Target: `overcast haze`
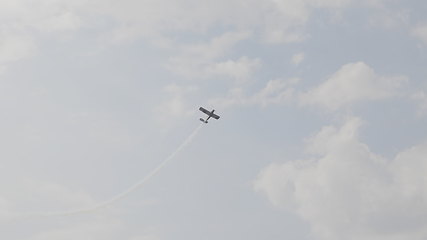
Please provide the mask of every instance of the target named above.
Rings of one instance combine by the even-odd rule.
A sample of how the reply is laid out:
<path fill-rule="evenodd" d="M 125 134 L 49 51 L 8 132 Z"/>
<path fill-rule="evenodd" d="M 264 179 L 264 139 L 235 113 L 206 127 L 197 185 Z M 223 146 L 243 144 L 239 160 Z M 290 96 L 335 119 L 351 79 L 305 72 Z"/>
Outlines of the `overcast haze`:
<path fill-rule="evenodd" d="M 0 0 L 0 238 L 11 240 L 117 240 L 275 239 L 320 240 L 425 240 L 427 236 L 427 2 L 419 0 L 198 0 L 74 0 Z M 30 214 L 70 211 L 92 207 L 117 195 L 145 177 L 173 152 L 200 124 L 204 125 L 193 139 L 145 185 L 106 208 L 83 214 L 68 216 L 35 217 Z M 200 122 L 199 106 L 215 110 L 222 117 L 205 124 Z"/>

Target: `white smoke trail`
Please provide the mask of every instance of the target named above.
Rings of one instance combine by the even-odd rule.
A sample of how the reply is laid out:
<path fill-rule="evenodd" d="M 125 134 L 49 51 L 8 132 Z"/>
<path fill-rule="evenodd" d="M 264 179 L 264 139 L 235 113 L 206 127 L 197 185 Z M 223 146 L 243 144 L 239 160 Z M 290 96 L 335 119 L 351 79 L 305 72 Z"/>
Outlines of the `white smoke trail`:
<path fill-rule="evenodd" d="M 26 214 L 25 217 L 47 217 L 64 216 L 68 216 L 87 213 L 90 213 L 109 206 L 118 201 L 124 198 L 136 190 L 140 188 L 155 175 L 169 162 L 187 145 L 190 143 L 197 134 L 203 125 L 201 123 L 184 141 L 177 149 L 164 160 L 154 169 L 147 175 L 139 181 L 134 184 L 124 191 L 120 193 L 108 200 L 99 203 L 92 207 L 74 210 L 59 212 L 38 213 Z"/>

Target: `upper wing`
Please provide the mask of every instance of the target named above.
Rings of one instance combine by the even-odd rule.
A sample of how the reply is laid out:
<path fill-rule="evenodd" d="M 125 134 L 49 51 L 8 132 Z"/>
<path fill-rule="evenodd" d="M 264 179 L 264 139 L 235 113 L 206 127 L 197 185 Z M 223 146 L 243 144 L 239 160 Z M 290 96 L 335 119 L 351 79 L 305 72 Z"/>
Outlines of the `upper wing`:
<path fill-rule="evenodd" d="M 211 117 L 215 119 L 219 119 L 221 117 L 215 114 L 211 114 Z"/>
<path fill-rule="evenodd" d="M 218 119 L 221 117 L 207 110 L 202 107 L 200 107 L 199 110 L 206 114 L 210 117 L 217 119 Z"/>
<path fill-rule="evenodd" d="M 208 115 L 210 115 L 211 112 L 207 110 L 202 107 L 200 107 L 199 110 Z"/>

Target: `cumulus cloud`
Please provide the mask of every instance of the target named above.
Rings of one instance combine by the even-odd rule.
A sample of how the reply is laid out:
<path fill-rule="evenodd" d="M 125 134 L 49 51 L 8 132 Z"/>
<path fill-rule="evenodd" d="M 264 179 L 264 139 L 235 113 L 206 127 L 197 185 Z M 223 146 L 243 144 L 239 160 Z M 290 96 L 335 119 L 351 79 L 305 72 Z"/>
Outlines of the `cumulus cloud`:
<path fill-rule="evenodd" d="M 302 52 L 300 53 L 294 54 L 291 59 L 291 63 L 295 65 L 296 66 L 297 66 L 304 60 L 305 56 L 306 55 Z"/>
<path fill-rule="evenodd" d="M 379 8 L 377 13 L 369 17 L 369 21 L 370 25 L 387 29 L 390 29 L 398 27 L 404 27 L 406 28 L 409 24 L 409 19 L 410 14 L 409 11 L 405 10 L 391 10 L 386 8 L 388 7 L 384 6 L 380 6 L 382 7 L 377 7 Z"/>
<path fill-rule="evenodd" d="M 311 225 L 314 236 L 318 239 L 332 240 L 337 239 L 345 239 L 360 240 L 364 239 L 378 240 L 387 239 L 402 240 L 406 239 L 423 240 L 427 234 L 427 178 L 425 174 L 427 167 L 425 159 L 427 155 L 427 144 L 423 143 L 401 152 L 393 159 L 388 160 L 372 152 L 369 147 L 358 139 L 358 130 L 362 122 L 356 118 L 350 118 L 341 127 L 331 126 L 326 126 L 307 141 L 307 152 L 313 156 L 309 159 L 289 161 L 281 164 L 275 163 L 262 170 L 254 184 L 256 191 L 264 193 L 273 204 L 292 212 L 299 216 Z"/>
<path fill-rule="evenodd" d="M 423 43 L 427 44 L 427 23 L 425 24 L 421 24 L 417 26 L 412 29 L 412 35 L 417 38 L 421 40 Z"/>
<path fill-rule="evenodd" d="M 403 76 L 394 76 L 390 77 L 378 75 L 372 68 L 363 62 L 357 62 L 355 63 L 350 63 L 343 66 L 323 83 L 316 87 L 300 95 L 299 100 L 302 105 L 310 105 L 319 106 L 329 110 L 335 110 L 361 102 L 373 100 L 380 100 L 400 95 L 401 86 L 407 81 L 407 78 Z"/>
<path fill-rule="evenodd" d="M 47 230 L 37 233 L 30 237 L 25 240 L 56 240 L 60 239 L 64 240 L 83 239 L 91 239 L 95 240 L 108 239 L 116 239 L 117 235 L 117 231 L 121 228 L 120 222 L 109 219 L 98 219 L 98 221 L 85 221 L 81 223 L 76 223 L 71 226 L 66 226 L 51 230 Z"/>
<path fill-rule="evenodd" d="M 33 55 L 37 49 L 36 38 L 37 34 L 49 34 L 55 32 L 60 32 L 74 30 L 78 29 L 82 23 L 81 17 L 77 12 L 85 1 L 76 1 L 72 3 L 60 0 L 56 1 L 41 0 L 28 2 L 24 0 L 17 0 L 15 1 L 7 0 L 0 3 L 0 19 L 3 23 L 0 27 L 0 64 L 5 64 L 23 59 Z"/>
<path fill-rule="evenodd" d="M 304 30 L 304 25 L 306 24 L 301 23 L 297 24 L 293 23 L 292 25 L 289 21 L 284 19 L 275 19 L 273 18 L 272 22 L 266 24 L 263 35 L 263 41 L 269 44 L 282 44 L 300 42 L 306 40 L 309 36 Z"/>
<path fill-rule="evenodd" d="M 268 81 L 264 87 L 253 94 L 249 95 L 245 93 L 244 89 L 239 87 L 231 89 L 225 97 L 216 98 L 209 101 L 211 105 L 217 106 L 222 109 L 238 106 L 251 105 L 258 105 L 264 107 L 273 104 L 282 104 L 291 102 L 294 98 L 295 92 L 294 85 L 298 83 L 299 79 L 295 78 L 286 80 L 278 79 Z"/>
<path fill-rule="evenodd" d="M 259 0 L 249 0 L 245 1 L 237 0 L 210 0 L 206 1 L 184 0 L 177 1 L 167 0 L 144 0 L 140 1 L 126 0 L 118 2 L 110 0 L 96 0 L 92 1 L 80 0 L 81 5 L 85 5 L 84 13 L 93 16 L 106 17 L 115 23 L 111 32 L 113 41 L 118 42 L 142 37 L 156 41 L 165 36 L 170 36 L 178 32 L 206 33 L 210 29 L 217 27 L 225 27 L 240 30 L 251 29 L 261 34 L 260 38 L 268 43 L 286 43 L 303 41 L 308 35 L 305 31 L 305 27 L 313 11 L 317 9 L 332 9 L 337 11 L 350 5 L 354 0 L 269 0 L 265 1 Z"/>
<path fill-rule="evenodd" d="M 168 65 L 168 69 L 176 73 L 184 76 L 190 78 L 205 79 L 220 76 L 228 77 L 239 82 L 243 82 L 251 77 L 254 71 L 258 69 L 261 63 L 260 59 L 243 56 L 235 60 L 222 60 L 228 51 L 235 45 L 251 36 L 251 32 L 228 32 L 214 38 L 207 43 L 195 44 L 181 47 L 180 53 L 178 56 L 170 58 Z"/>
<path fill-rule="evenodd" d="M 288 0 L 274 0 L 270 1 L 267 1 L 268 5 L 266 7 L 269 12 L 266 16 L 263 28 L 265 33 L 264 38 L 266 42 L 275 44 L 280 43 L 286 43 L 299 42 L 305 40 L 308 36 L 304 28 L 310 18 L 312 12 L 317 9 L 333 9 L 337 11 L 349 5 L 353 1 L 349 0 L 304 0 L 300 1 Z"/>
<path fill-rule="evenodd" d="M 327 80 L 315 87 L 306 91 L 301 91 L 296 88 L 296 85 L 299 81 L 298 77 L 285 80 L 281 79 L 272 80 L 268 82 L 265 87 L 252 94 L 248 94 L 246 88 L 239 86 L 231 89 L 226 96 L 213 99 L 209 102 L 223 108 L 241 105 L 257 105 L 266 106 L 272 104 L 289 103 L 293 102 L 305 106 L 318 106 L 330 111 L 335 111 L 346 107 L 350 107 L 360 103 L 371 101 L 382 100 L 394 97 L 405 96 L 408 94 L 402 91 L 404 85 L 407 81 L 407 77 L 401 76 L 382 76 L 378 74 L 369 66 L 363 62 L 345 64 L 336 72 L 331 75 Z M 304 53 L 294 54 L 291 61 L 296 64 L 300 63 L 304 58 Z M 420 93 L 411 97 L 419 102 L 423 102 L 423 95 Z"/>
<path fill-rule="evenodd" d="M 270 0 L 266 1 L 254 0 L 243 1 L 239 0 L 227 0 L 205 1 L 183 0 L 179 1 L 163 0 L 158 1 L 148 0 L 140 1 L 126 0 L 119 3 L 109 0 L 105 1 L 98 1 L 93 5 L 97 8 L 95 12 L 103 14 L 112 18 L 121 23 L 119 28 L 131 28 L 134 35 L 157 36 L 167 33 L 181 31 L 204 32 L 213 26 L 232 26 L 237 29 L 259 29 L 266 41 L 273 43 L 282 43 L 300 41 L 304 39 L 306 34 L 299 28 L 304 26 L 308 20 L 312 11 L 317 8 L 325 8 L 338 9 L 347 6 L 352 0 L 304 0 L 300 1 L 290 0 Z"/>
<path fill-rule="evenodd" d="M 140 236 L 133 237 L 129 240 L 160 240 L 161 238 L 156 235 L 152 234 L 148 235 Z"/>
<path fill-rule="evenodd" d="M 182 86 L 175 84 L 168 84 L 163 90 L 166 95 L 168 95 L 168 99 L 164 100 L 155 110 L 155 115 L 158 122 L 164 124 L 171 124 L 170 118 L 176 119 L 182 117 L 188 116 L 194 114 L 194 106 L 190 105 L 187 100 L 190 95 L 198 90 L 198 88 L 194 86 Z"/>
<path fill-rule="evenodd" d="M 4 32 L 0 32 L 0 64 L 5 64 L 11 62 L 17 61 L 21 59 L 24 59 L 34 54 L 36 47 L 34 42 L 31 36 L 19 34 L 15 34 L 3 31 Z"/>
<path fill-rule="evenodd" d="M 254 72 L 254 71 L 258 69 L 261 64 L 260 58 L 251 59 L 245 56 L 235 60 L 229 60 L 212 64 L 207 66 L 206 70 L 206 74 L 214 76 L 216 75 L 230 77 L 239 81 L 244 81 L 250 78 Z"/>
<path fill-rule="evenodd" d="M 13 185 L 6 181 L 2 184 L 1 183 L 2 191 L 0 198 L 0 219 L 5 220 L 9 219 L 10 217 L 23 216 L 27 214 L 40 213 L 45 213 L 59 211 L 65 211 L 94 205 L 95 201 L 87 194 L 77 191 L 72 190 L 60 184 L 36 180 L 25 177 L 18 178 L 9 176 L 8 180 L 14 179 Z"/>
<path fill-rule="evenodd" d="M 184 0 L 179 1 L 165 0 L 156 1 L 150 0 L 137 1 L 131 0 L 126 0 L 118 2 L 110 0 L 77 0 L 72 2 L 63 0 L 40 0 L 32 1 L 30 5 L 24 0 L 8 0 L 0 2 L 0 19 L 3 23 L 0 30 L 8 35 L 23 37 L 17 41 L 21 47 L 13 46 L 16 52 L 9 59 L 26 57 L 35 51 L 38 34 L 60 35 L 65 31 L 76 31 L 82 29 L 91 29 L 98 33 L 98 40 L 104 43 L 124 43 L 142 38 L 147 39 L 158 46 L 176 47 L 174 35 L 181 32 L 201 34 L 205 35 L 209 30 L 217 27 L 221 28 L 225 26 L 235 32 L 255 31 L 260 39 L 270 43 L 285 43 L 303 41 L 308 35 L 305 30 L 305 26 L 310 18 L 311 13 L 317 9 L 332 9 L 336 10 L 348 7 L 353 0 L 270 0 L 266 1 L 254 0 L 243 1 L 239 0 L 202 1 Z M 192 52 L 188 55 L 181 55 L 170 59 L 169 64 L 174 71 L 185 74 L 189 74 L 191 69 L 201 67 L 205 69 L 205 74 L 214 73 L 241 79 L 252 73 L 254 66 L 259 66 L 260 59 L 241 56 L 231 59 L 216 59 L 212 61 L 198 63 L 194 60 L 205 55 Z M 215 46 L 209 45 L 212 50 L 203 45 L 198 47 L 210 53 L 216 50 Z M 9 49 L 10 45 L 0 44 L 0 48 Z M 182 50 L 198 51 L 184 46 Z"/>
<path fill-rule="evenodd" d="M 51 213 L 66 212 L 75 209 L 80 209 L 93 206 L 97 203 L 92 197 L 85 193 L 71 189 L 63 185 L 57 183 L 45 181 L 41 181 L 35 178 L 26 177 L 14 172 L 2 172 L 0 186 L 2 190 L 0 194 L 0 223 L 5 227 L 10 227 L 9 231 L 0 231 L 0 239 L 50 240 L 65 239 L 91 239 L 95 240 L 132 239 L 159 239 L 156 235 L 156 231 L 145 226 L 136 231 L 134 229 L 130 232 L 130 227 L 126 225 L 124 220 L 112 214 L 117 212 L 115 207 L 88 214 L 69 216 L 45 216 Z"/>
<path fill-rule="evenodd" d="M 105 43 L 120 43 L 142 38 L 148 39 L 152 42 L 159 45 L 165 44 L 170 46 L 170 41 L 174 42 L 174 34 L 182 32 L 201 34 L 206 34 L 209 29 L 226 27 L 235 31 L 245 31 L 250 30 L 258 33 L 261 40 L 270 43 L 285 43 L 302 41 L 308 36 L 305 27 L 313 11 L 317 9 L 330 9 L 337 10 L 349 7 L 353 0 L 269 0 L 265 1 L 257 0 L 242 1 L 238 0 L 211 0 L 207 1 L 183 0 L 178 1 L 168 0 L 144 0 L 140 1 L 130 0 L 118 1 L 106 0 L 78 0 L 74 1 L 56 0 L 41 0 L 31 1 L 31 5 L 25 0 L 7 0 L 0 3 L 0 19 L 3 23 L 0 30 L 9 34 L 23 36 L 31 36 L 39 34 L 50 34 L 54 36 L 66 31 L 75 31 L 83 28 L 98 31 L 99 40 Z M 236 60 L 226 59 L 223 64 Z M 33 46 L 37 41 L 33 40 Z M 22 51 L 28 48 L 23 47 Z"/>
<path fill-rule="evenodd" d="M 111 216 L 104 215 L 93 218 L 64 219 L 58 223 L 54 224 L 54 219 L 50 220 L 50 225 L 55 226 L 29 235 L 29 237 L 19 239 L 32 240 L 59 240 L 57 239 L 66 240 L 84 239 L 99 240 L 112 240 L 116 239 L 133 240 L 159 240 L 160 238 L 152 231 L 148 231 L 144 227 L 140 231 L 136 231 L 138 235 L 134 236 L 135 231 L 130 231 L 128 227 L 124 221 L 115 218 Z"/>
<path fill-rule="evenodd" d="M 411 99 L 417 103 L 418 109 L 418 113 L 419 115 L 423 115 L 427 114 L 427 94 L 423 91 L 418 91 L 410 96 Z"/>

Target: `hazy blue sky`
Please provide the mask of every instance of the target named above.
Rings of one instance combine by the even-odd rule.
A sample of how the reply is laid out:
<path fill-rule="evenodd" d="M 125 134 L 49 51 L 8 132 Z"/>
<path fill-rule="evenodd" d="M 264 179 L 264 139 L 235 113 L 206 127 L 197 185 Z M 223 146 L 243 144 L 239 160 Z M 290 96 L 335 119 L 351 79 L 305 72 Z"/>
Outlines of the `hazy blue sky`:
<path fill-rule="evenodd" d="M 427 236 L 427 2 L 419 0 L 177 0 L 73 0 L 0 0 L 0 238 L 11 240 L 213 240 L 258 239 L 337 240 L 425 240 Z M 215 108 L 221 119 L 203 126 L 193 140 L 147 184 L 109 207 L 85 214 L 69 216 L 33 217 L 28 214 L 67 211 L 91 207 L 116 195 L 143 178 L 170 154 L 201 124 L 199 106 Z"/>

